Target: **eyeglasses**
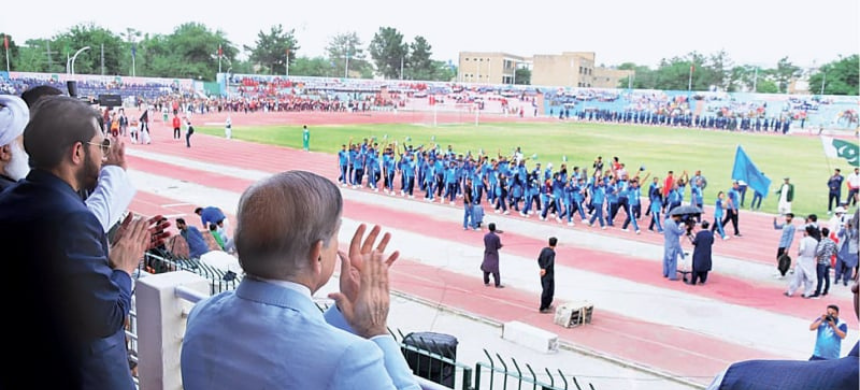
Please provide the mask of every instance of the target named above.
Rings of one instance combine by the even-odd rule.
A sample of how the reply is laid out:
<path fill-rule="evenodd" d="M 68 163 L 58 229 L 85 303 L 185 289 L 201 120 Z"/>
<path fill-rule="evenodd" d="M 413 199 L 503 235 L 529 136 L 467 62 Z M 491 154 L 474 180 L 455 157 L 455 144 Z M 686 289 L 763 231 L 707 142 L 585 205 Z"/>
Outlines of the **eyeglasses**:
<path fill-rule="evenodd" d="M 85 144 L 97 146 L 101 149 L 103 153 L 108 153 L 112 145 L 111 140 L 107 138 L 100 143 L 88 142 Z"/>

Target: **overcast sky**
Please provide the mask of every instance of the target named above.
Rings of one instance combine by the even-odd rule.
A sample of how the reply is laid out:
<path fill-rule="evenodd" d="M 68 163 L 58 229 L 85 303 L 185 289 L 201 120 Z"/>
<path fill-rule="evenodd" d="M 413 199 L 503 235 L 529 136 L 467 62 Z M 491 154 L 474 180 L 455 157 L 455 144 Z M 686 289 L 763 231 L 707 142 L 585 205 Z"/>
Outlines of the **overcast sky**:
<path fill-rule="evenodd" d="M 0 31 L 10 33 L 20 45 L 27 39 L 51 36 L 79 23 L 93 22 L 119 33 L 129 27 L 153 33 L 169 33 L 179 24 L 190 21 L 201 22 L 213 29 L 222 29 L 233 43 L 252 45 L 259 30 L 281 23 L 288 29 L 294 28 L 301 48 L 299 55 L 321 55 L 330 37 L 340 32 L 355 31 L 367 45 L 380 25 L 398 28 L 410 42 L 415 35 L 422 35 L 431 43 L 435 59 L 457 61 L 459 51 L 502 51 L 526 56 L 574 51 L 595 51 L 598 64 L 613 65 L 628 61 L 654 66 L 660 59 L 695 51 L 708 54 L 724 49 L 736 63 L 772 66 L 783 56 L 804 67 L 860 52 L 860 0 L 790 0 L 770 1 L 748 0 L 613 0 L 545 2 L 535 1 L 460 1 L 446 0 L 423 1 L 366 0 L 286 1 L 273 6 L 260 2 L 234 2 L 228 7 L 213 8 L 214 1 L 188 0 L 177 1 L 151 0 L 140 2 L 89 0 L 70 10 L 59 2 L 35 6 L 27 1 L 11 0 L 0 13 Z"/>

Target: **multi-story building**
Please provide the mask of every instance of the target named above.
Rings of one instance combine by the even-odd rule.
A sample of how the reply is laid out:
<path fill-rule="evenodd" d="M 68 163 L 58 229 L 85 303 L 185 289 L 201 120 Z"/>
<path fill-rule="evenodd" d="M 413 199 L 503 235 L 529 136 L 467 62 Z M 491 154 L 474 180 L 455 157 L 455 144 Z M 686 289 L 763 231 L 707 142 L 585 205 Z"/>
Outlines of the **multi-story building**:
<path fill-rule="evenodd" d="M 531 81 L 531 85 L 550 86 L 581 87 L 592 87 L 594 83 L 593 78 L 595 64 L 595 52 L 564 52 L 559 55 L 534 55 Z"/>
<path fill-rule="evenodd" d="M 527 68 L 531 70 L 531 85 L 569 87 L 598 88 L 616 88 L 621 80 L 626 80 L 632 75 L 634 71 L 619 70 L 595 66 L 595 52 L 564 52 L 559 55 L 536 55 L 528 57 L 499 52 L 461 52 L 459 57 L 459 72 L 458 81 L 468 83 L 497 84 L 512 84 L 516 83 L 515 70 L 521 68 Z"/>
<path fill-rule="evenodd" d="M 458 81 L 466 83 L 499 84 L 515 84 L 515 73 L 516 69 L 529 66 L 529 59 L 524 57 L 500 52 L 460 52 L 459 57 L 459 68 Z"/>

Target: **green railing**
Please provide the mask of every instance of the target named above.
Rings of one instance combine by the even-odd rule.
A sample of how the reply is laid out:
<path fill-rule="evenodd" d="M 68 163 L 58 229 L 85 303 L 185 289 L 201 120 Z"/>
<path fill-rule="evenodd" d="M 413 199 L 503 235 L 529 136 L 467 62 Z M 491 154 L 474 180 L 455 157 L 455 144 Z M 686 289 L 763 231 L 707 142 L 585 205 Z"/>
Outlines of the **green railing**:
<path fill-rule="evenodd" d="M 400 344 L 405 357 L 415 375 L 453 389 L 469 390 L 473 389 L 472 385 L 473 375 L 472 367 L 463 363 L 456 361 L 456 348 L 439 344 L 432 340 L 426 340 L 420 336 L 414 337 L 404 336 L 402 332 L 398 329 L 396 334 L 389 329 L 389 331 Z M 416 341 L 425 348 L 414 345 Z"/>
<path fill-rule="evenodd" d="M 504 389 L 518 389 L 565 390 L 572 389 L 583 390 L 576 378 L 572 376 L 569 383 L 564 373 L 559 369 L 556 374 L 545 367 L 545 375 L 536 373 L 529 363 L 524 365 L 527 372 L 524 372 L 515 358 L 510 358 L 511 366 L 497 353 L 495 358 L 485 349 L 483 350 L 489 362 L 477 362 L 475 370 L 475 389 Z M 589 383 L 587 387 L 591 390 L 595 390 L 594 386 Z M 569 387 L 572 381 L 574 387 Z"/>

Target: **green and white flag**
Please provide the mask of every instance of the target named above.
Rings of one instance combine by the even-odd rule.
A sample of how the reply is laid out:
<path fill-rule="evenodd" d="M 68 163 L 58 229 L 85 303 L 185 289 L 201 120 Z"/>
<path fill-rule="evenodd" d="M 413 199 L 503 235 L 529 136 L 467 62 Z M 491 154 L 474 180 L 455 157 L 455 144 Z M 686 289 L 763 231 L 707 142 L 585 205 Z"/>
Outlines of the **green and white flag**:
<path fill-rule="evenodd" d="M 856 144 L 844 140 L 821 136 L 821 139 L 826 156 L 832 158 L 841 158 L 846 160 L 850 164 L 856 167 L 860 158 L 860 147 Z"/>

